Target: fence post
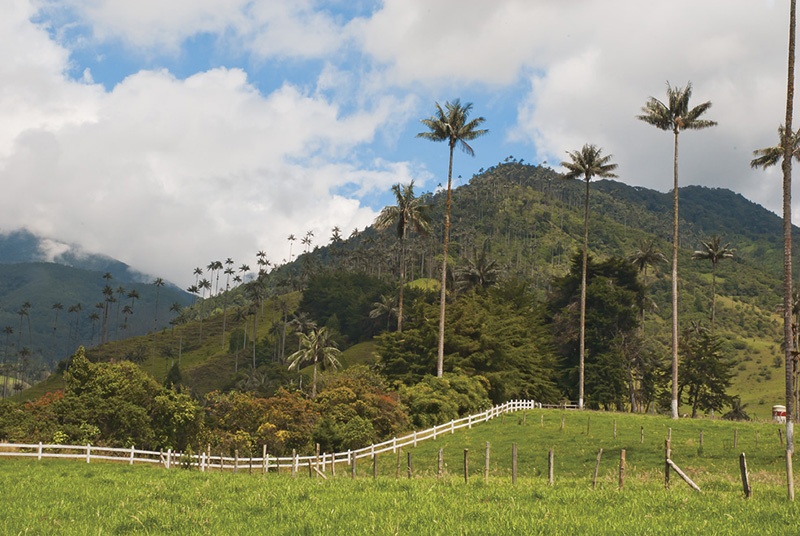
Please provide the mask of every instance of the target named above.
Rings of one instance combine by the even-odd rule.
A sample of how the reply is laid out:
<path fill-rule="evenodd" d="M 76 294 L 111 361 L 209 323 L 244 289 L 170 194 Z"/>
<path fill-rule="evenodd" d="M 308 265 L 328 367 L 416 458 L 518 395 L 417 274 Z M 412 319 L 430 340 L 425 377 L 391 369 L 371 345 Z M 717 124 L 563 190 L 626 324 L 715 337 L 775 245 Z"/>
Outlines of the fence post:
<path fill-rule="evenodd" d="M 468 484 L 468 449 L 464 449 L 464 476 L 465 484 Z"/>
<path fill-rule="evenodd" d="M 395 453 L 396 453 L 397 445 L 397 437 L 395 436 L 392 441 L 392 452 Z M 435 426 L 434 428 L 434 440 L 435 438 Z"/>
<path fill-rule="evenodd" d="M 548 455 L 548 475 L 549 485 L 552 486 L 554 485 L 554 448 L 550 448 Z"/>
<path fill-rule="evenodd" d="M 396 475 L 396 479 L 399 479 L 399 476 L 401 468 L 401 463 L 402 449 L 398 449 L 397 454 Z"/>
<path fill-rule="evenodd" d="M 664 474 L 665 478 L 665 488 L 669 490 L 670 484 L 670 465 L 669 463 L 671 455 L 671 451 L 670 440 L 666 438 L 665 443 L 665 470 Z"/>
<path fill-rule="evenodd" d="M 788 492 L 788 497 L 790 501 L 794 501 L 794 484 L 793 480 L 792 457 L 792 451 L 786 450 L 786 455 L 785 453 L 786 461 L 787 480 Z"/>
<path fill-rule="evenodd" d="M 737 448 L 738 440 L 738 429 L 734 429 L 734 443 L 733 448 L 735 449 Z"/>
<path fill-rule="evenodd" d="M 437 425 L 434 425 L 433 430 L 433 439 L 435 440 L 437 437 Z"/>
<path fill-rule="evenodd" d="M 335 452 L 331 454 L 331 473 L 332 477 L 336 477 L 336 468 L 335 470 L 336 464 L 336 454 Z"/>
<path fill-rule="evenodd" d="M 172 465 L 172 449 L 168 449 L 167 454 L 167 469 L 171 469 Z"/>
<path fill-rule="evenodd" d="M 488 483 L 489 470 L 490 460 L 490 444 L 487 440 L 485 450 L 484 480 Z"/>
<path fill-rule="evenodd" d="M 297 462 L 297 456 L 296 449 L 293 448 L 292 451 L 291 472 L 291 476 L 294 477 L 296 476 Z"/>
<path fill-rule="evenodd" d="M 353 480 L 356 476 L 356 457 L 357 456 L 353 455 L 351 461 L 351 477 Z"/>
<path fill-rule="evenodd" d="M 262 456 L 263 468 L 262 472 L 267 474 L 268 470 L 268 456 L 266 450 L 266 444 L 262 444 Z"/>
<path fill-rule="evenodd" d="M 593 477 L 592 487 L 593 491 L 596 487 L 597 479 L 599 470 L 599 466 L 603 450 L 604 449 L 600 448 L 598 453 L 597 458 L 595 469 Z"/>
<path fill-rule="evenodd" d="M 469 415 L 468 418 L 468 429 L 471 429 L 472 427 L 472 415 Z"/>
<path fill-rule="evenodd" d="M 752 490 L 750 486 L 745 454 L 743 451 L 740 455 L 740 468 L 743 487 L 745 498 L 752 498 Z"/>
<path fill-rule="evenodd" d="M 314 460 L 310 455 L 308 461 L 309 477 L 312 478 L 316 478 L 316 475 L 314 469 Z"/>
<path fill-rule="evenodd" d="M 239 460 L 238 449 L 235 449 L 234 454 L 234 473 L 238 473 L 239 464 Z"/>
<path fill-rule="evenodd" d="M 90 452 L 91 446 L 88 442 L 87 444 L 86 451 L 86 462 L 87 464 L 90 463 Z"/>
<path fill-rule="evenodd" d="M 133 465 L 134 459 L 134 455 L 135 449 L 134 451 L 134 447 L 132 444 L 131 448 L 130 461 L 129 465 Z"/>
<path fill-rule="evenodd" d="M 626 449 L 621 449 L 620 454 L 619 477 L 619 490 L 623 489 L 624 485 L 625 472 L 626 458 Z"/>
<path fill-rule="evenodd" d="M 42 442 L 40 441 L 38 445 L 38 449 L 37 460 L 41 460 L 42 458 Z"/>
<path fill-rule="evenodd" d="M 416 430 L 414 430 L 413 435 L 413 445 L 416 449 L 417 445 L 417 434 Z"/>
<path fill-rule="evenodd" d="M 456 419 L 454 419 L 450 421 L 450 430 L 451 434 L 454 434 L 454 420 Z"/>
<path fill-rule="evenodd" d="M 512 443 L 512 484 L 516 484 L 517 476 L 517 443 Z"/>

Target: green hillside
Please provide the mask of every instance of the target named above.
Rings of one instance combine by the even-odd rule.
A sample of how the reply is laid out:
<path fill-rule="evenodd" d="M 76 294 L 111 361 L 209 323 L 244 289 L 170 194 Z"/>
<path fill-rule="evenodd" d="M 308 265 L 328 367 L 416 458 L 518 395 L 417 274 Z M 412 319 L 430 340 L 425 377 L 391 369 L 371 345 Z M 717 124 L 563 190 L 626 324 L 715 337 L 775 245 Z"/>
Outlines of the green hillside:
<path fill-rule="evenodd" d="M 235 337 L 244 337 L 244 319 L 232 320 L 238 309 L 245 310 L 250 301 L 242 287 L 202 301 L 184 311 L 176 329 L 159 332 L 154 365 L 152 357 L 152 335 L 94 348 L 88 352 L 94 360 L 140 358 L 142 367 L 162 379 L 171 365 L 179 360 L 183 381 L 199 394 L 251 383 L 273 385 L 287 380 L 277 366 L 299 343 L 293 327 L 283 328 L 298 310 L 306 311 L 318 325 L 333 325 L 342 335 L 339 342 L 349 362 L 374 362 L 374 346 L 354 346 L 385 330 L 386 324 L 366 318 L 366 310 L 384 294 L 392 294 L 398 274 L 399 244 L 395 233 L 367 229 L 300 256 L 292 263 L 274 269 L 264 281 L 266 296 L 258 312 L 256 363 L 268 378 L 257 379 L 249 372 L 253 359 L 251 314 L 247 331 L 247 350 L 229 337 L 222 341 L 223 310 L 228 299 L 227 332 L 237 329 Z M 720 264 L 717 271 L 717 334 L 723 344 L 723 352 L 734 360 L 735 377 L 729 394 L 739 395 L 751 414 L 766 416 L 772 404 L 783 400 L 780 306 L 782 253 L 779 217 L 729 190 L 688 187 L 681 189 L 680 316 L 682 329 L 696 323 L 709 325 L 711 296 L 711 264 L 691 260 L 691 252 L 712 234 L 721 234 L 736 250 L 736 257 Z M 482 171 L 453 192 L 450 262 L 455 271 L 475 260 L 481 250 L 502 269 L 502 279 L 522 281 L 541 301 L 549 297 L 554 279 L 566 275 L 571 258 L 581 245 L 583 228 L 583 185 L 566 180 L 549 168 L 510 161 Z M 652 239 L 664 253 L 670 250 L 671 195 L 612 181 L 600 181 L 591 185 L 590 253 L 599 260 L 630 255 L 644 239 Z M 427 238 L 412 236 L 407 245 L 408 286 L 407 307 L 417 298 L 433 301 L 438 284 L 443 213 L 443 194 L 424 194 L 433 206 L 433 233 Z M 664 266 L 648 271 L 648 299 L 652 302 L 643 331 L 659 353 L 669 351 L 670 286 L 668 269 Z M 386 282 L 362 289 L 344 308 L 340 293 L 330 279 L 311 290 L 317 301 L 312 306 L 302 289 L 324 274 L 353 274 L 357 285 L 373 279 Z M 203 316 L 203 338 L 201 343 L 199 319 Z"/>

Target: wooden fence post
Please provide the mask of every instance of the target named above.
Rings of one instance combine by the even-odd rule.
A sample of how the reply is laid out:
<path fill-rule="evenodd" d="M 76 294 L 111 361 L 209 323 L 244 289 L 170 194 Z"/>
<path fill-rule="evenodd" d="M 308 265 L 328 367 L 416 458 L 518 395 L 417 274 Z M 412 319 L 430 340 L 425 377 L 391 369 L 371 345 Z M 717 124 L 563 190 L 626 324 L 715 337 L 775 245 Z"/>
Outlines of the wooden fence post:
<path fill-rule="evenodd" d="M 485 450 L 484 480 L 488 483 L 489 470 L 490 460 L 490 444 L 487 440 Z"/>
<path fill-rule="evenodd" d="M 234 454 L 234 473 L 238 473 L 239 463 L 239 458 L 238 449 L 235 449 Z"/>
<path fill-rule="evenodd" d="M 87 444 L 86 449 L 86 463 L 89 464 L 90 462 L 90 456 L 91 446 L 88 442 Z"/>
<path fill-rule="evenodd" d="M 468 470 L 468 449 L 464 449 L 464 476 L 465 484 L 468 484 L 468 477 L 469 479 Z"/>
<path fill-rule="evenodd" d="M 291 472 L 291 477 L 296 477 L 297 463 L 297 454 L 296 449 L 293 448 L 292 451 Z"/>
<path fill-rule="evenodd" d="M 252 474 L 253 464 L 253 462 L 252 451 L 249 456 L 249 463 L 248 470 L 248 474 Z"/>
<path fill-rule="evenodd" d="M 512 443 L 512 484 L 515 484 L 517 480 L 517 443 Z"/>
<path fill-rule="evenodd" d="M 620 454 L 619 477 L 619 490 L 623 489 L 624 485 L 625 472 L 626 458 L 626 449 L 621 449 Z"/>
<path fill-rule="evenodd" d="M 37 459 L 39 462 L 42 458 L 42 444 L 41 440 L 38 444 Z"/>
<path fill-rule="evenodd" d="M 168 449 L 167 454 L 167 469 L 171 469 L 172 467 L 172 449 Z M 88 464 L 88 459 L 87 462 Z"/>
<path fill-rule="evenodd" d="M 669 490 L 670 484 L 670 465 L 669 463 L 671 455 L 671 449 L 670 440 L 666 438 L 665 443 L 665 470 L 664 474 L 665 478 L 665 488 Z"/>
<path fill-rule="evenodd" d="M 788 491 L 788 497 L 790 501 L 794 501 L 794 484 L 793 480 L 792 457 L 792 452 L 787 449 L 785 454 L 786 460 L 787 483 Z"/>
<path fill-rule="evenodd" d="M 351 459 L 351 479 L 355 479 L 357 473 L 356 464 L 356 457 L 355 453 L 353 453 Z"/>
<path fill-rule="evenodd" d="M 133 465 L 134 460 L 134 456 L 135 450 L 133 445 L 131 446 L 130 463 L 128 464 Z"/>
<path fill-rule="evenodd" d="M 440 447 L 438 453 L 438 471 L 437 473 L 439 478 L 441 478 L 443 474 L 443 448 Z"/>
<path fill-rule="evenodd" d="M 746 457 L 744 452 L 742 452 L 739 458 L 741 475 L 744 493 L 746 498 L 752 498 L 752 490 L 749 482 L 749 478 L 746 461 Z"/>
<path fill-rule="evenodd" d="M 408 451 L 407 456 L 408 474 L 408 478 L 411 479 L 413 474 L 412 459 L 412 453 Z"/>
<path fill-rule="evenodd" d="M 401 463 L 402 449 L 398 449 L 397 454 L 396 476 L 396 479 L 399 479 L 399 476 L 401 468 Z"/>
<path fill-rule="evenodd" d="M 599 466 L 603 450 L 604 449 L 600 448 L 597 457 L 596 464 L 594 472 L 592 484 L 592 487 L 593 491 L 596 487 L 596 484 L 599 470 Z"/>
<path fill-rule="evenodd" d="M 309 477 L 312 478 L 316 478 L 316 477 L 314 469 L 314 461 L 313 459 L 310 455 L 308 461 Z"/>
<path fill-rule="evenodd" d="M 548 455 L 548 477 L 549 485 L 552 486 L 554 485 L 554 448 L 550 448 Z"/>
<path fill-rule="evenodd" d="M 262 472 L 267 474 L 268 470 L 268 456 L 266 450 L 266 444 L 262 445 L 262 460 L 263 468 Z"/>

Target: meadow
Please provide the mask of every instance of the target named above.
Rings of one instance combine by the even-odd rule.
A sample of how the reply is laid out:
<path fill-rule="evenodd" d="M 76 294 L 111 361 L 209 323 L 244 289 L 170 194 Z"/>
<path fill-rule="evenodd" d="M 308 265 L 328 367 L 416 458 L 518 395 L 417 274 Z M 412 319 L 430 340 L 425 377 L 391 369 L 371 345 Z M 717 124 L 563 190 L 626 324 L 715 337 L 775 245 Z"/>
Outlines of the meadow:
<path fill-rule="evenodd" d="M 798 505 L 786 499 L 783 454 L 777 424 L 690 420 L 672 421 L 663 417 L 590 412 L 530 411 L 517 413 L 423 443 L 398 455 L 379 456 L 377 480 L 372 477 L 372 462 L 359 459 L 356 478 L 352 480 L 348 466 L 340 465 L 334 478 L 309 478 L 307 469 L 296 475 L 241 471 L 237 474 L 71 461 L 0 458 L 0 534 L 547 534 L 683 534 L 702 531 L 707 534 L 795 534 L 798 520 Z M 672 457 L 704 490 L 698 494 L 673 475 L 671 490 L 663 487 L 664 440 L 672 428 Z M 746 451 L 754 494 L 745 500 L 739 478 L 738 454 Z M 618 489 L 619 449 L 627 450 L 625 488 Z M 519 463 L 517 483 L 511 481 L 511 444 L 517 443 Z M 555 449 L 554 486 L 547 482 L 547 450 Z M 597 488 L 591 485 L 598 448 L 604 448 Z M 490 442 L 490 471 L 486 482 L 483 471 L 486 440 Z M 464 448 L 469 449 L 469 483 L 463 481 Z M 438 476 L 438 448 L 444 449 L 444 475 Z M 413 474 L 408 478 L 407 454 L 412 454 Z"/>

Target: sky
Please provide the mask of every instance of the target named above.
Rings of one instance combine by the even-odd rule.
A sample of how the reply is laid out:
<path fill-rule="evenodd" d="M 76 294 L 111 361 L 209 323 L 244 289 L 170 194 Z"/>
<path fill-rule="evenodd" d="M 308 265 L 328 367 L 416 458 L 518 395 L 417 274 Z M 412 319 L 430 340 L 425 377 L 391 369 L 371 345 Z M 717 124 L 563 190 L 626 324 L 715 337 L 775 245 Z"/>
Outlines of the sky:
<path fill-rule="evenodd" d="M 194 282 L 193 268 L 226 258 L 255 267 L 256 252 L 263 250 L 274 264 L 290 258 L 290 234 L 300 238 L 312 230 L 314 246 L 328 244 L 334 225 L 347 235 L 370 224 L 383 206 L 392 202 L 390 186 L 415 180 L 419 192 L 434 191 L 447 181 L 447 145 L 416 138 L 438 103 L 459 99 L 473 104 L 472 117 L 484 117 L 489 134 L 471 143 L 476 155 L 455 154 L 454 187 L 466 183 L 472 175 L 510 157 L 558 169 L 567 152 L 592 142 L 614 157 L 620 182 L 667 191 L 672 189 L 673 136 L 635 119 L 650 96 L 664 100 L 667 86 L 693 85 L 692 104 L 714 103 L 705 117 L 719 122 L 716 128 L 680 134 L 680 184 L 728 188 L 776 212 L 781 208 L 781 170 L 750 170 L 753 149 L 777 144 L 777 127 L 784 119 L 789 0 L 169 0 L 0 0 L 0 221 L 0 233 L 21 228 L 115 258 L 184 287 Z M 800 223 L 800 205 L 794 204 L 795 223 Z M 301 247 L 299 240 L 291 244 L 293 256 Z"/>

